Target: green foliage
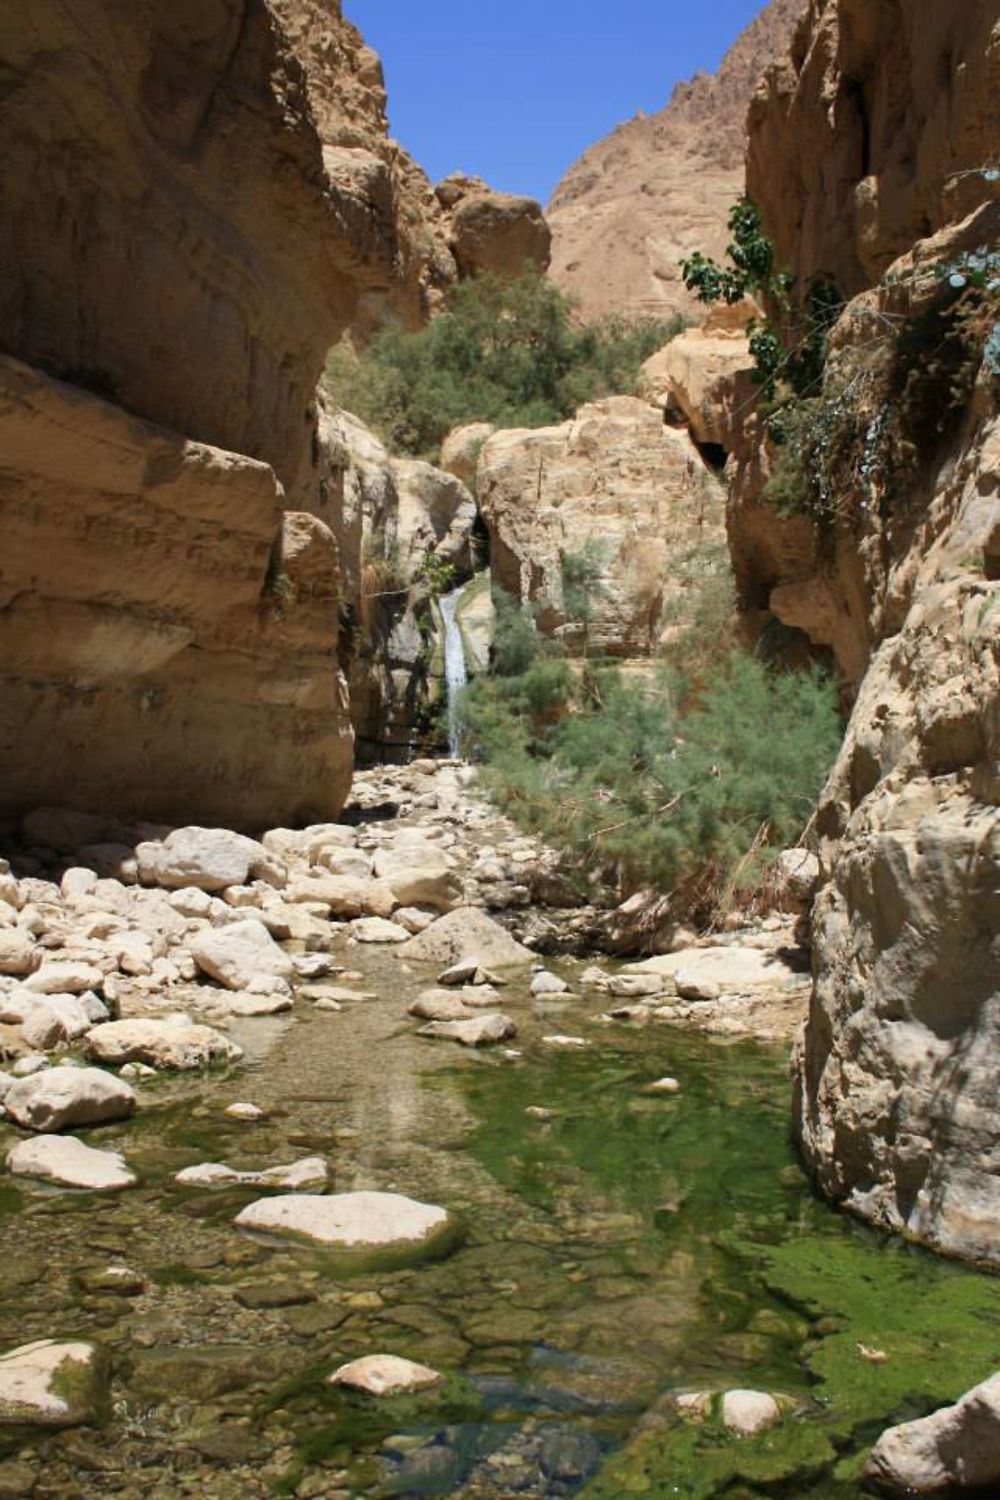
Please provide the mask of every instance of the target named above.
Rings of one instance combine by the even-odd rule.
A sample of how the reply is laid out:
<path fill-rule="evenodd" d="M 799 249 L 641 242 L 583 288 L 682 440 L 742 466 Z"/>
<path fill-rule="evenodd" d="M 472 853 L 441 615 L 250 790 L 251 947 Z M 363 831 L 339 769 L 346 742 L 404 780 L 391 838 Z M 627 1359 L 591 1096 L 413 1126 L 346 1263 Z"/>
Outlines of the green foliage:
<path fill-rule="evenodd" d="M 664 668 L 642 679 L 599 664 L 575 673 L 547 647 L 539 650 L 520 674 L 480 679 L 465 694 L 463 709 L 467 744 L 484 760 L 485 782 L 500 805 L 525 826 L 553 842 L 582 876 L 598 867 L 623 890 L 651 884 L 675 897 L 675 909 L 708 921 L 724 906 L 731 892 L 755 887 L 769 846 L 781 848 L 794 841 L 807 819 L 839 745 L 840 727 L 833 684 L 816 673 L 773 673 L 760 662 L 734 650 L 691 701 L 674 671 Z"/>
<path fill-rule="evenodd" d="M 588 537 L 578 550 L 564 552 L 560 561 L 564 613 L 570 621 L 578 626 L 582 637 L 582 654 L 585 659 L 588 655 L 590 627 L 594 620 L 595 605 L 608 596 L 608 590 L 603 578 L 607 560 L 607 546 L 597 537 Z"/>
<path fill-rule="evenodd" d="M 432 597 L 447 593 L 455 586 L 456 572 L 455 564 L 446 561 L 433 551 L 427 551 L 417 572 L 417 578 L 427 585 L 428 590 Z"/>
<path fill-rule="evenodd" d="M 342 343 L 329 356 L 325 382 L 334 400 L 372 426 L 395 452 L 433 456 L 450 428 L 475 421 L 489 421 L 500 427 L 534 427 L 561 421 L 587 400 L 634 390 L 640 364 L 683 328 L 683 320 L 662 321 L 650 318 L 631 323 L 617 316 L 595 325 L 579 325 L 568 298 L 536 271 L 511 280 L 488 274 L 458 285 L 449 294 L 446 310 L 419 333 L 385 330 L 360 354 Z"/>
<path fill-rule="evenodd" d="M 735 303 L 755 294 L 770 309 L 773 316 L 752 320 L 748 332 L 750 350 L 754 360 L 754 374 L 766 401 L 814 393 L 822 379 L 828 333 L 844 305 L 833 281 L 823 274 L 813 277 L 796 303 L 792 299 L 796 280 L 787 271 L 776 272 L 774 244 L 764 233 L 761 215 L 752 201 L 744 197 L 730 209 L 729 226 L 733 238 L 726 250 L 729 266 L 723 266 L 698 251 L 680 263 L 685 284 L 703 303 Z"/>

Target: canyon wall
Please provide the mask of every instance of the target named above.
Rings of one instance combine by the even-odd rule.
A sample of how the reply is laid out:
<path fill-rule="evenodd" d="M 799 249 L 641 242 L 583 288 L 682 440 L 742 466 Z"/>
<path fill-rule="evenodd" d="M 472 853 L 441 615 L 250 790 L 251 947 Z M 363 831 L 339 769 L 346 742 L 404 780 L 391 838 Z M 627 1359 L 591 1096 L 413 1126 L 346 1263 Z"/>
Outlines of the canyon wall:
<path fill-rule="evenodd" d="M 348 684 L 336 665 L 340 616 L 349 616 L 354 587 L 340 557 L 345 528 L 325 507 L 321 488 L 330 472 L 314 391 L 329 347 L 347 328 L 363 333 L 391 317 L 417 327 L 460 273 L 458 213 L 471 219 L 481 266 L 527 253 L 544 264 L 549 241 L 538 207 L 464 182 L 441 197 L 387 133 L 380 62 L 329 0 L 139 0 L 125 7 L 39 0 L 4 19 L 0 171 L 5 210 L 0 227 L 0 524 L 0 814 L 52 800 L 134 816 L 258 825 L 337 814 L 349 784 L 352 750 Z"/>
<path fill-rule="evenodd" d="M 994 294 L 951 286 L 948 275 L 965 253 L 1000 244 L 1000 206 L 991 168 L 1000 131 L 1000 12 L 994 0 L 945 7 L 920 0 L 814 0 L 789 62 L 774 70 L 751 110 L 748 186 L 780 251 L 801 277 L 828 272 L 850 299 L 831 334 L 823 384 L 796 407 L 808 441 L 797 504 L 785 469 L 784 516 L 764 487 L 783 455 L 759 417 L 752 418 L 733 461 L 728 527 L 744 604 L 769 611 L 831 652 L 855 699 L 845 742 L 816 816 L 824 879 L 813 914 L 815 986 L 798 1068 L 797 1128 L 804 1156 L 821 1190 L 870 1220 L 957 1255 L 999 1264 L 1000 1166 L 996 1143 L 1000 1014 L 1000 376 L 983 349 L 1000 309 Z"/>
<path fill-rule="evenodd" d="M 560 180 L 546 212 L 553 234 L 551 275 L 558 285 L 577 299 L 588 320 L 612 313 L 700 316 L 703 310 L 686 291 L 681 281 L 680 260 L 697 248 L 720 259 L 728 242 L 727 211 L 742 192 L 747 106 L 764 68 L 786 52 L 805 0 L 771 0 L 728 51 L 716 75 L 701 74 L 677 86 L 667 106 L 652 115 L 639 114 L 588 149 Z"/>

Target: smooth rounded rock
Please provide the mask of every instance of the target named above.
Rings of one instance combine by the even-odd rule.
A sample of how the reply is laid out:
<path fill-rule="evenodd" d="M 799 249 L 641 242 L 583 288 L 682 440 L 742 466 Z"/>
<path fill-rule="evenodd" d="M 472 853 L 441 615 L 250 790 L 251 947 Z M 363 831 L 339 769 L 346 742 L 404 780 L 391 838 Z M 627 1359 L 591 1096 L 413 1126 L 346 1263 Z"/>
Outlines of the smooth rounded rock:
<path fill-rule="evenodd" d="M 457 1224 L 444 1208 L 419 1202 L 399 1194 L 374 1191 L 361 1191 L 323 1196 L 293 1194 L 257 1200 L 243 1209 L 235 1218 L 235 1225 L 244 1229 L 290 1237 L 363 1259 L 367 1255 L 387 1255 L 402 1262 L 417 1261 L 451 1247 Z"/>
<path fill-rule="evenodd" d="M 57 1131 L 122 1119 L 130 1116 L 135 1107 L 135 1094 L 128 1084 L 102 1069 L 59 1066 L 41 1071 L 19 1079 L 8 1090 L 4 1102 L 7 1113 L 16 1124 L 41 1132 Z"/>
<path fill-rule="evenodd" d="M 223 927 L 207 929 L 197 934 L 190 944 L 190 951 L 195 963 L 201 971 L 230 990 L 244 991 L 252 987 L 254 981 L 290 978 L 294 972 L 293 961 L 277 944 L 264 924 L 254 917 L 230 922 Z"/>
<path fill-rule="evenodd" d="M 344 1386 L 378 1396 L 420 1390 L 439 1384 L 443 1378 L 440 1373 L 425 1365 L 392 1354 L 376 1354 L 362 1357 L 341 1365 L 327 1377 L 327 1383 Z"/>
<path fill-rule="evenodd" d="M 742 1436 L 751 1436 L 777 1423 L 781 1416 L 781 1408 L 775 1398 L 769 1393 L 750 1389 L 732 1389 L 723 1393 L 721 1411 L 723 1422 L 727 1429 Z"/>

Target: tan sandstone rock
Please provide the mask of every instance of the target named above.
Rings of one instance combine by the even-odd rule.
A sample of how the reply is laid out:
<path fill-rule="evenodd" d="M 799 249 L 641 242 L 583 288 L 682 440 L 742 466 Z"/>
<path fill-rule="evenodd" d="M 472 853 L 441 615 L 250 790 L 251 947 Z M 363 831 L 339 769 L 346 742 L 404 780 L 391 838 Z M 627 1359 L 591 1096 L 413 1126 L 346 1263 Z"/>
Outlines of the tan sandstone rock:
<path fill-rule="evenodd" d="M 540 628 L 548 633 L 565 628 L 561 559 L 589 544 L 598 556 L 602 576 L 592 604 L 589 650 L 621 657 L 650 655 L 662 638 L 672 603 L 680 597 L 680 587 L 672 581 L 672 563 L 680 553 L 722 541 L 723 494 L 687 433 L 665 427 L 659 409 L 631 397 L 614 397 L 585 406 L 569 421 L 557 427 L 497 432 L 483 447 L 478 469 L 478 500 L 491 537 L 491 568 L 495 582 L 516 598 L 538 603 Z M 566 643 L 579 653 L 584 644 L 578 629 L 570 627 Z"/>

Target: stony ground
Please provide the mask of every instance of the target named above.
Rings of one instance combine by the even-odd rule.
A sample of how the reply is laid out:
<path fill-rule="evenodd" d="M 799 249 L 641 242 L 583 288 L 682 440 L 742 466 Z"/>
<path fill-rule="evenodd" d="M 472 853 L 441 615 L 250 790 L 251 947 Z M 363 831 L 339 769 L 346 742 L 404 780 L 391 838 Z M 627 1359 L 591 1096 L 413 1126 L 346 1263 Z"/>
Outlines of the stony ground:
<path fill-rule="evenodd" d="M 456 1042 L 517 1057 L 526 999 L 530 1040 L 570 1052 L 594 1045 L 594 1028 L 692 1027 L 725 1036 L 787 1039 L 803 1015 L 808 978 L 785 916 L 629 964 L 578 951 L 595 915 L 569 907 L 552 855 L 476 798 L 467 767 L 429 761 L 358 776 L 344 823 L 268 832 L 258 842 L 222 829 L 125 828 L 65 809 L 38 809 L 10 833 L 0 876 L 0 1005 L 6 1182 L 32 1209 L 19 1223 L 19 1258 L 2 1279 L 25 1310 L 0 1362 L 0 1414 L 18 1430 L 66 1428 L 41 1470 L 13 1456 L 0 1465 L 0 1495 L 79 1496 L 79 1472 L 100 1474 L 100 1493 L 175 1495 L 199 1492 L 197 1471 L 177 1489 L 162 1466 L 182 1430 L 188 1451 L 213 1464 L 211 1494 L 230 1494 L 214 1467 L 224 1449 L 233 1459 L 232 1494 L 265 1494 L 293 1459 L 288 1430 L 274 1423 L 265 1463 L 242 1417 L 243 1390 L 262 1374 L 278 1382 L 302 1364 L 287 1340 L 337 1336 L 344 1358 L 371 1353 L 371 1320 L 391 1296 L 395 1330 L 406 1329 L 406 1275 L 378 1290 L 317 1289 L 324 1272 L 270 1252 L 260 1281 L 261 1246 L 232 1232 L 231 1216 L 262 1192 L 265 1209 L 291 1193 L 311 1211 L 330 1182 L 330 1056 L 356 1080 L 335 1135 L 352 1162 L 338 1171 L 338 1190 L 392 1187 L 395 1178 L 441 1193 L 441 1164 L 422 1166 L 420 1142 L 430 1128 L 439 1139 L 465 1128 L 448 1103 L 413 1092 L 430 1056 L 451 1060 Z M 495 1495 L 513 1470 L 537 1473 L 577 1472 L 581 1435 L 533 1434 L 530 1423 L 489 1459 L 468 1495 Z M 459 1334 L 448 1316 L 412 1309 L 430 1352 L 447 1367 L 490 1333 L 496 1291 L 464 1289 Z M 110 1390 L 116 1416 L 112 1448 L 96 1444 L 85 1425 L 108 1408 L 109 1392 L 101 1329 L 128 1349 Z M 542 1251 L 548 1229 L 536 1223 L 505 1249 L 504 1273 Z M 588 1221 L 588 1255 L 621 1252 L 622 1224 Z M 538 1307 L 505 1308 L 503 1338 L 541 1335 Z M 503 1222 L 486 1178 L 478 1189 L 463 1157 L 461 1196 L 480 1196 L 485 1222 Z M 307 1473 L 295 1494 L 339 1494 L 328 1472 L 316 1490 Z M 29 1341 L 64 1336 L 70 1307 L 75 1341 L 36 1349 Z M 81 1193 L 92 1217 L 85 1251 L 78 1241 Z M 180 1387 L 192 1391 L 188 1408 L 166 1402 Z M 155 1214 L 161 1194 L 185 1213 Z M 416 1065 L 413 1038 L 435 1041 Z M 142 1461 L 152 1464 L 147 1483 L 133 1476 Z M 44 1200 L 45 1185 L 76 1190 Z M 538 957 L 560 947 L 575 957 Z"/>

